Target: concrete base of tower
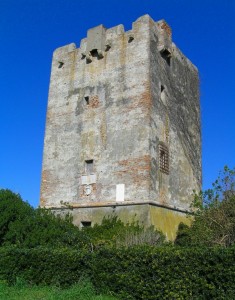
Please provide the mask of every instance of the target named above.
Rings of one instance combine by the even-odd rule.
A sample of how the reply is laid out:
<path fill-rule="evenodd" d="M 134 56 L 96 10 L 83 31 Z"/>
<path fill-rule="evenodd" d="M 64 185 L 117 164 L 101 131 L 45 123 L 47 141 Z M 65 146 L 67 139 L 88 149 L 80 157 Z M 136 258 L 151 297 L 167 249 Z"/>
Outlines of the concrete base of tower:
<path fill-rule="evenodd" d="M 116 216 L 125 223 L 130 222 L 137 222 L 147 227 L 152 225 L 157 229 L 163 232 L 167 239 L 171 241 L 175 239 L 179 224 L 182 222 L 190 226 L 192 219 L 187 212 L 179 209 L 164 206 L 151 202 L 128 203 L 124 203 L 112 202 L 114 203 L 102 204 L 97 204 L 88 206 L 81 206 L 53 207 L 49 208 L 57 214 L 63 215 L 70 214 L 72 215 L 74 224 L 79 227 L 92 226 L 95 224 L 101 224 L 103 218 L 111 218 Z"/>

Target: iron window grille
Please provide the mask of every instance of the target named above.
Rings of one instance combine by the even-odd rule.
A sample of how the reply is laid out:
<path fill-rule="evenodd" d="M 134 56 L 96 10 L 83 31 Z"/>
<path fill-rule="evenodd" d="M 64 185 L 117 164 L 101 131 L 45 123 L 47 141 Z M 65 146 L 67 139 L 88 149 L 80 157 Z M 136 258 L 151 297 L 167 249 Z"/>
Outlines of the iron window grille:
<path fill-rule="evenodd" d="M 159 146 L 159 167 L 161 172 L 167 174 L 168 176 L 169 172 L 169 151 L 168 146 L 163 143 L 160 143 Z"/>

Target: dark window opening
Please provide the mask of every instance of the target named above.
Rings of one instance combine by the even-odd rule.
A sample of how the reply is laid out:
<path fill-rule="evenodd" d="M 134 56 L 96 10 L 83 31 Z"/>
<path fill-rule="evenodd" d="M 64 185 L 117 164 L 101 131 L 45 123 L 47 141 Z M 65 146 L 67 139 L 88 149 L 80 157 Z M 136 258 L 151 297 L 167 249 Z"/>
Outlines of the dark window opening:
<path fill-rule="evenodd" d="M 96 49 L 94 49 L 90 51 L 92 57 L 97 57 L 97 59 L 99 55 L 98 54 L 98 50 Z"/>
<path fill-rule="evenodd" d="M 88 104 L 89 106 L 89 96 L 85 96 L 84 98 L 87 106 Z"/>
<path fill-rule="evenodd" d="M 168 148 L 164 143 L 160 143 L 159 146 L 159 165 L 160 171 L 166 174 L 169 174 L 169 152 Z"/>
<path fill-rule="evenodd" d="M 91 221 L 81 221 L 81 227 L 91 227 Z"/>
<path fill-rule="evenodd" d="M 93 58 L 97 58 L 97 60 L 99 60 L 103 58 L 104 56 L 103 51 L 98 49 L 93 49 L 88 53 L 90 54 L 86 55 L 86 61 L 88 64 L 92 62 L 93 60 Z"/>
<path fill-rule="evenodd" d="M 169 50 L 165 49 L 164 49 L 160 52 L 162 57 L 165 61 L 166 61 L 169 66 L 170 66 L 171 58 L 171 52 Z"/>
<path fill-rule="evenodd" d="M 166 104 L 165 90 L 165 88 L 162 84 L 161 86 L 161 90 L 160 97 L 164 104 Z"/>
<path fill-rule="evenodd" d="M 85 163 L 85 171 L 87 174 L 91 174 L 94 173 L 94 160 L 86 160 Z"/>
<path fill-rule="evenodd" d="M 98 60 L 103 58 L 104 56 L 103 51 L 102 51 L 98 49 L 94 49 L 90 51 L 90 53 L 92 57 L 96 57 Z"/>
<path fill-rule="evenodd" d="M 64 64 L 63 62 L 59 62 L 58 67 L 58 68 L 62 68 Z"/>
<path fill-rule="evenodd" d="M 128 41 L 128 43 L 131 43 L 134 39 L 134 37 L 133 36 L 129 36 Z"/>
<path fill-rule="evenodd" d="M 111 44 L 106 44 L 105 47 L 105 52 L 109 51 L 111 48 Z"/>

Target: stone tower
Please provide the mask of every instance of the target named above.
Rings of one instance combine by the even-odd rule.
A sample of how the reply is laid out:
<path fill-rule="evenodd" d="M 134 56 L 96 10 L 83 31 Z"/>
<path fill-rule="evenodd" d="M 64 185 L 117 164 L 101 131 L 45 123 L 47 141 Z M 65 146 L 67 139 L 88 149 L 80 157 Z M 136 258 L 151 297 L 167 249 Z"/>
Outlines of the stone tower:
<path fill-rule="evenodd" d="M 198 70 L 182 53 L 172 41 L 171 29 L 164 20 L 155 22 L 146 14 L 135 21 L 130 31 L 125 32 L 122 25 L 107 29 L 101 25 L 88 30 L 87 38 L 81 40 L 80 48 L 76 48 L 75 43 L 56 49 L 53 56 L 48 105 L 44 149 L 40 205 L 60 213 L 71 212 L 77 225 L 86 226 L 101 222 L 103 217 L 115 214 L 125 221 L 138 220 L 147 226 L 151 224 L 160 229 L 172 240 L 179 222 L 183 221 L 192 199 L 192 191 L 201 189 L 201 144 Z"/>

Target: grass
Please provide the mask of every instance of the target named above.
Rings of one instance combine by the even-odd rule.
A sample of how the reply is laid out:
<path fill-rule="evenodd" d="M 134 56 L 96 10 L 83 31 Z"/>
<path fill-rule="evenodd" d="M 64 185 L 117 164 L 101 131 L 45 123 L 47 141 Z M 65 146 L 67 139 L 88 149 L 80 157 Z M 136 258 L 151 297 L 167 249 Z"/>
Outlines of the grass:
<path fill-rule="evenodd" d="M 0 282 L 0 299 L 7 300 L 40 300 L 100 300 L 113 300 L 118 299 L 111 296 L 97 295 L 92 285 L 88 280 L 84 280 L 74 285 L 67 289 L 61 289 L 56 287 L 44 286 L 31 286 L 19 279 L 14 286 L 8 286 L 5 282 Z"/>

